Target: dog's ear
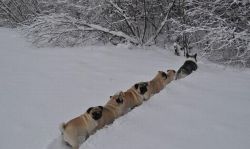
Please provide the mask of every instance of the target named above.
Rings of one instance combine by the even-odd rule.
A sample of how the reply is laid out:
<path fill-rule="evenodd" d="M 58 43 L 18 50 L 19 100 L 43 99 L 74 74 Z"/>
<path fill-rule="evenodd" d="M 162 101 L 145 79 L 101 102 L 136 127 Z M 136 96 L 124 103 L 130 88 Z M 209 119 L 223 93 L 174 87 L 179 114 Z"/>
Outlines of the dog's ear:
<path fill-rule="evenodd" d="M 167 70 L 167 72 L 173 71 L 175 73 L 177 72 L 174 70 Z"/>
<path fill-rule="evenodd" d="M 103 106 L 97 106 L 102 110 L 103 110 Z"/>
<path fill-rule="evenodd" d="M 194 56 L 195 60 L 196 62 L 197 60 L 197 52 Z"/>
<path fill-rule="evenodd" d="M 138 83 L 134 85 L 135 89 L 138 89 L 139 85 Z"/>
<path fill-rule="evenodd" d="M 119 98 L 120 97 L 124 96 L 124 92 L 122 90 L 119 94 Z"/>
<path fill-rule="evenodd" d="M 119 98 L 116 99 L 116 101 L 118 104 L 122 104 L 123 103 L 123 99 L 119 97 Z"/>
<path fill-rule="evenodd" d="M 165 72 L 160 73 L 162 74 L 162 78 L 163 76 L 166 80 L 168 76 L 167 75 Z"/>
<path fill-rule="evenodd" d="M 87 113 L 91 113 L 90 112 L 93 108 L 94 107 L 90 107 L 87 111 Z"/>

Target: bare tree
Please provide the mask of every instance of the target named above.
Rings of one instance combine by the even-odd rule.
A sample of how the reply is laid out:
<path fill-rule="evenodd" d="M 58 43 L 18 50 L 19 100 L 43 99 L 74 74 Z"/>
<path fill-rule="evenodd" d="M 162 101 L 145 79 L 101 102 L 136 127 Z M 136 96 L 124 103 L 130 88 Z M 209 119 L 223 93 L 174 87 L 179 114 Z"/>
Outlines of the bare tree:
<path fill-rule="evenodd" d="M 2 16 L 4 16 L 0 18 L 0 22 L 2 18 L 3 19 L 4 19 L 12 25 L 20 24 L 21 23 L 32 17 L 36 17 L 39 12 L 38 8 L 38 4 L 37 0 L 0 0 L 0 10 Z"/>
<path fill-rule="evenodd" d="M 164 25 L 170 17 L 170 13 L 173 6 L 175 0 L 170 3 L 163 2 L 163 0 L 155 0 L 151 1 L 143 0 L 132 0 L 116 1 L 110 0 L 106 1 L 102 0 L 95 0 L 84 3 L 81 1 L 74 1 L 74 3 L 63 2 L 59 2 L 56 6 L 48 1 L 46 2 L 47 7 L 51 5 L 52 9 L 50 9 L 49 16 L 51 17 L 55 17 L 53 21 L 48 21 L 44 18 L 48 17 L 48 16 L 44 16 L 36 18 L 35 27 L 29 28 L 38 32 L 42 31 L 38 28 L 44 28 L 43 24 L 49 24 L 49 26 L 53 26 L 53 23 L 58 24 L 65 22 L 70 23 L 66 20 L 57 20 L 60 19 L 70 18 L 72 22 L 77 22 L 78 25 L 87 27 L 93 29 L 86 31 L 84 28 L 82 34 L 88 33 L 88 35 L 92 33 L 95 35 L 96 39 L 107 40 L 112 40 L 118 37 L 119 41 L 118 42 L 126 41 L 130 42 L 134 44 L 143 46 L 152 44 L 156 39 L 162 30 Z M 159 7 L 164 8 L 167 13 L 164 13 L 160 11 L 155 11 L 150 13 L 150 9 L 158 9 Z M 54 38 L 60 34 L 55 34 L 52 32 L 57 32 L 57 29 L 55 29 L 50 31 Z M 62 15 L 63 11 L 64 17 L 57 17 Z M 47 23 L 36 23 L 40 21 Z M 66 28 L 65 31 L 70 32 Z M 44 12 L 43 13 L 47 14 L 46 10 Z M 64 36 L 69 35 L 64 33 Z M 66 12 L 63 10 L 69 10 Z M 75 25 L 71 25 L 72 28 Z M 58 39 L 56 43 L 59 43 Z"/>
<path fill-rule="evenodd" d="M 190 1 L 178 0 L 185 3 L 178 5 L 179 9 L 185 9 L 184 12 L 186 13 L 177 13 L 176 17 L 172 17 L 171 22 L 172 30 L 175 30 L 171 34 L 176 37 L 182 37 L 182 46 L 188 53 L 191 47 L 195 47 L 200 55 L 209 59 L 210 60 L 224 64 L 237 65 L 243 67 L 249 67 L 250 60 L 249 43 L 250 24 L 248 23 L 250 20 L 249 13 L 250 15 L 249 5 L 250 7 L 250 2 L 245 1 L 235 1 L 231 0 L 226 2 L 222 0 Z"/>
<path fill-rule="evenodd" d="M 202 56 L 219 63 L 234 65 L 240 65 L 244 67 L 250 67 L 249 37 L 250 31 L 250 4 L 249 0 L 187 0 L 39 0 L 0 0 L 0 22 L 12 22 L 12 24 L 25 24 L 25 29 L 27 34 L 34 43 L 40 46 L 52 45 L 53 46 L 72 46 L 85 44 L 91 42 L 101 42 L 105 43 L 109 42 L 115 44 L 126 42 L 141 46 L 160 45 L 169 42 L 174 42 L 179 39 L 178 43 L 182 48 L 185 54 L 195 50 Z"/>

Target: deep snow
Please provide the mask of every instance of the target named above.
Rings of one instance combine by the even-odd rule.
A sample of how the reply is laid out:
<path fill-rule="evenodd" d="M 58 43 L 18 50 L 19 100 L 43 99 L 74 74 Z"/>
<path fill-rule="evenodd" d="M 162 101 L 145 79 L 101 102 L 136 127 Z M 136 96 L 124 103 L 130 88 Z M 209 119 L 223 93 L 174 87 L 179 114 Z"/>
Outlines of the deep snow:
<path fill-rule="evenodd" d="M 107 101 L 109 96 L 120 90 L 125 90 L 137 82 L 151 80 L 158 70 L 177 69 L 183 64 L 184 59 L 173 55 L 166 50 L 158 49 L 129 49 L 121 47 L 101 46 L 76 48 L 45 48 L 37 49 L 25 41 L 19 34 L 12 30 L 0 28 L 0 116 L 1 120 L 0 129 L 0 148 L 11 149 L 57 149 L 66 148 L 60 141 L 60 135 L 58 127 L 61 122 L 69 120 L 84 112 L 90 106 L 102 105 Z M 250 145 L 250 70 L 241 71 L 223 67 L 204 61 L 200 61 L 198 70 L 189 76 L 179 81 L 174 81 L 158 94 L 154 96 L 147 102 L 117 120 L 111 125 L 99 131 L 88 139 L 80 148 L 85 149 L 150 149 L 154 148 L 163 149 L 248 149 Z"/>

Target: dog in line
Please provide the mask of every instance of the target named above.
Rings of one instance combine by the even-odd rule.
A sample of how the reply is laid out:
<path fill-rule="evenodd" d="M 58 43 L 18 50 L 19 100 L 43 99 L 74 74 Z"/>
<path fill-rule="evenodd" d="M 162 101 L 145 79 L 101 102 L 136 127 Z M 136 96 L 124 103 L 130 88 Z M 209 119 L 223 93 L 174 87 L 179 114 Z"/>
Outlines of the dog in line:
<path fill-rule="evenodd" d="M 176 70 L 167 70 L 167 73 L 166 73 L 162 71 L 158 71 L 158 73 L 151 81 L 147 82 L 139 82 L 135 84 L 129 89 L 125 92 L 122 94 L 125 96 L 122 96 L 124 101 L 125 109 L 124 111 L 125 113 L 138 106 L 142 104 L 144 100 L 145 101 L 149 99 L 149 98 L 155 94 L 160 92 L 163 88 L 173 80 L 174 80 L 176 72 L 174 71 Z"/>
<path fill-rule="evenodd" d="M 177 72 L 175 80 L 181 79 L 184 78 L 189 75 L 194 71 L 196 71 L 198 67 L 197 62 L 197 54 L 191 55 L 190 56 L 187 52 L 186 57 L 187 58 L 182 66 L 181 66 Z"/>
<path fill-rule="evenodd" d="M 60 130 L 62 134 L 63 140 L 74 149 L 78 149 L 81 143 L 83 143 L 89 136 L 90 135 L 94 133 L 98 125 L 98 121 L 102 116 L 103 107 L 102 106 L 99 106 L 95 107 L 91 107 L 83 114 L 71 120 L 66 123 L 62 123 L 60 126 Z"/>
<path fill-rule="evenodd" d="M 134 85 L 122 94 L 123 95 L 122 97 L 124 101 L 124 114 L 125 114 L 134 108 L 142 104 L 145 99 L 145 97 L 148 96 L 144 94 L 147 92 L 147 83 L 141 82 L 135 84 Z"/>
<path fill-rule="evenodd" d="M 170 82 L 174 80 L 176 72 L 177 71 L 170 69 L 172 70 L 167 70 L 167 73 L 166 73 L 163 71 L 158 71 L 157 75 L 150 81 L 148 83 L 148 90 L 149 98 L 147 100 L 152 96 L 157 93 L 158 93 L 163 89 L 164 89 L 166 85 L 170 83 Z"/>
<path fill-rule="evenodd" d="M 123 97 L 123 92 L 119 92 L 112 96 L 110 96 L 110 100 L 103 106 L 102 115 L 102 116 L 98 121 L 98 123 L 97 130 L 102 128 L 107 125 L 111 124 L 117 118 L 123 115 L 125 107 Z"/>
<path fill-rule="evenodd" d="M 140 83 L 136 83 L 134 86 L 134 87 L 137 91 L 142 97 L 144 101 L 148 100 L 151 96 L 150 97 L 149 87 L 149 83 L 147 82 L 139 82 Z"/>

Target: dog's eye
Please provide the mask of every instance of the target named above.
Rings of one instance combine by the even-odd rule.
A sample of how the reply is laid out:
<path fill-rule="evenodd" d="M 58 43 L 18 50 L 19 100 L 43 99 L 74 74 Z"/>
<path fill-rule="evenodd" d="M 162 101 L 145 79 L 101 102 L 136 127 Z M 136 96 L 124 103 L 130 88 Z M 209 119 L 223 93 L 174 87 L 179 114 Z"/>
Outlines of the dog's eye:
<path fill-rule="evenodd" d="M 90 107 L 87 111 L 87 113 L 91 113 L 90 112 L 93 108 L 94 107 Z"/>
<path fill-rule="evenodd" d="M 97 106 L 102 110 L 103 110 L 103 106 Z"/>

